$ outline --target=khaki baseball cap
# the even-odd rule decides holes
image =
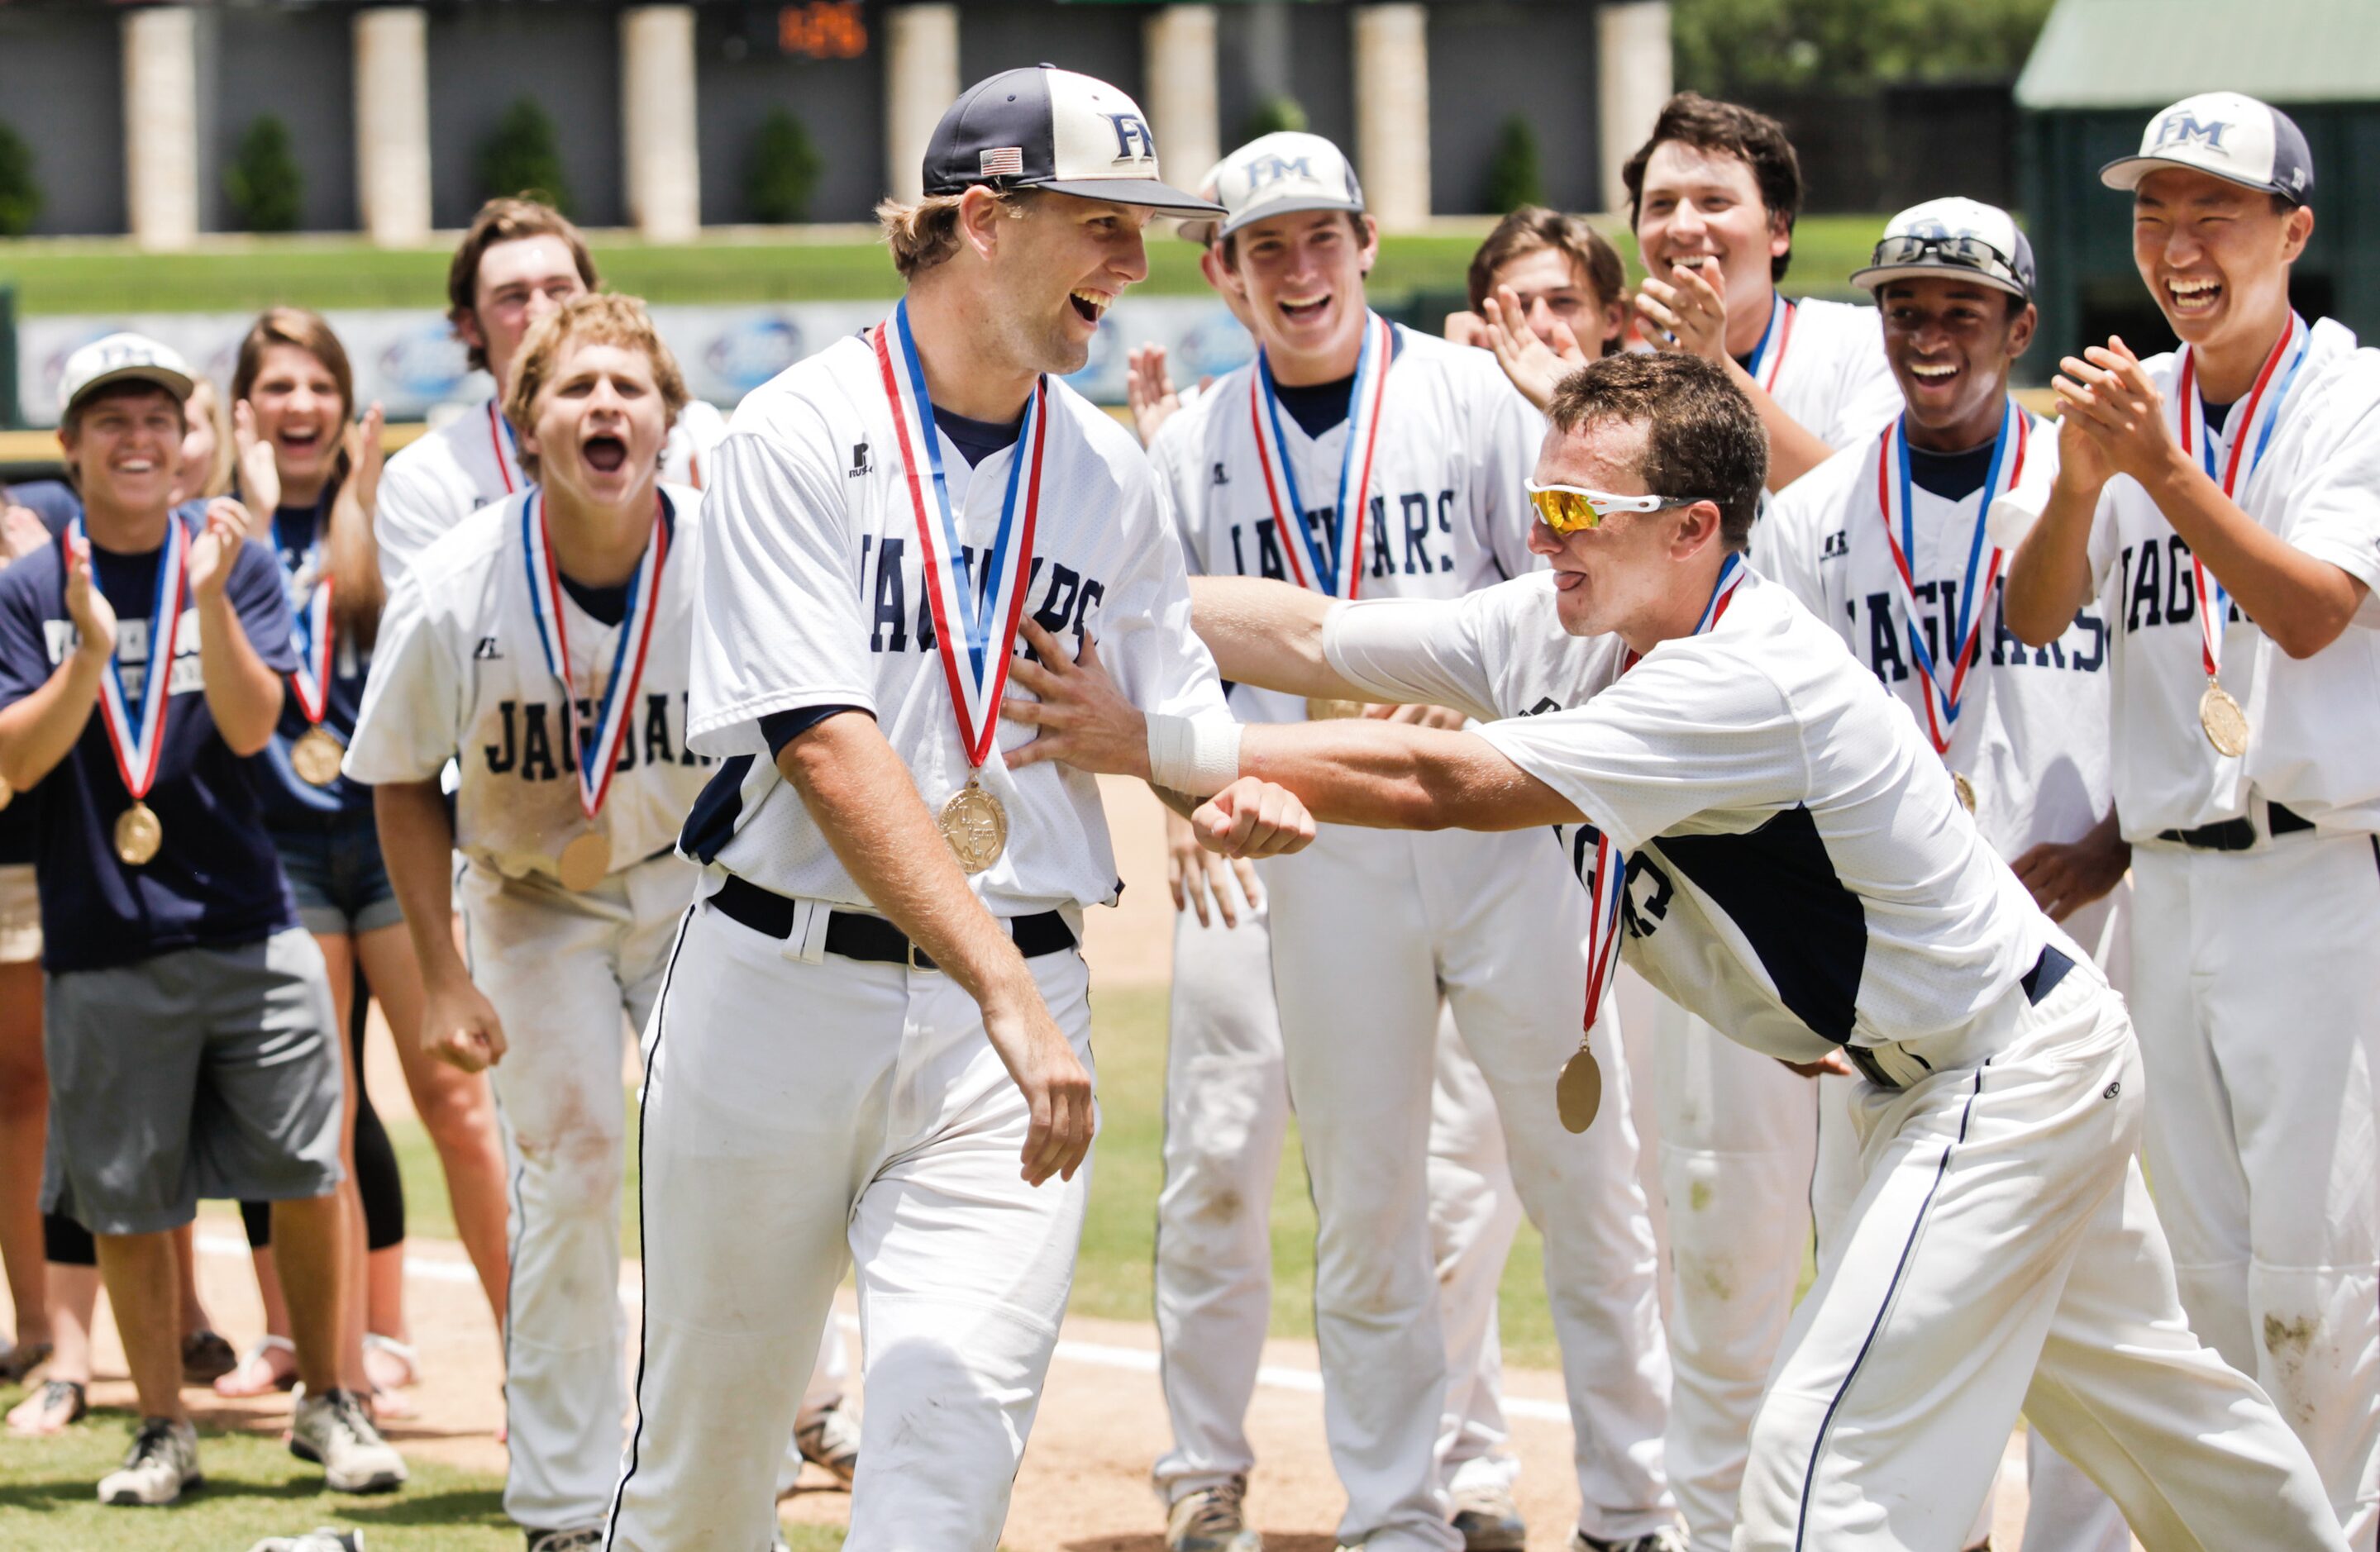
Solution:
[[[59,408],[62,418],[70,416],[77,406],[92,393],[119,381],[150,382],[172,394],[177,401],[187,401],[193,390],[194,378],[183,358],[172,348],[147,336],[127,332],[111,334],[81,346],[67,357],[59,382]]]

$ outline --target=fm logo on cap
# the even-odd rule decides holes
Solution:
[[[1277,155],[1252,163],[1248,169],[1250,196],[1269,185],[1293,176],[1311,180],[1314,176],[1308,158],[1287,160]]]
[[[2222,136],[2231,127],[2228,121],[2203,122],[2191,113],[2183,112],[2168,115],[2161,122],[2155,145],[2159,147],[2197,142],[2215,152],[2223,152]]]
[[[1118,144],[1117,161],[1152,159],[1157,155],[1152,135],[1144,120],[1133,113],[1110,113],[1101,115],[1114,127]],[[1140,149],[1135,150],[1135,142]]]

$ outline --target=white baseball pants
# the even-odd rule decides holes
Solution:
[[[1735,1552],[1956,1552],[1990,1485],[2018,1413],[2113,1496],[2148,1547],[2342,1549],[2346,1544],[2313,1462],[2265,1393],[2195,1338],[2181,1312],[2171,1260],[2133,1153],[2146,1099],[2142,1062],[2122,1000],[2084,964],[2033,1006],[2019,988],[1967,1028],[1924,1043],[1934,1074],[1900,1092],[1863,1085],[1852,1105],[1864,1180],[1830,1255],[1794,1318],[1754,1429]]]
[[[868,1393],[846,1552],[990,1552],[996,1545],[1071,1285],[1089,1173],[1028,1187],[1019,1174],[1029,1112],[988,1041],[978,1005],[942,974],[823,956],[808,930],[774,940],[698,903],[686,917],[648,1033],[642,1143],[646,1297],[637,1418],[613,1509],[608,1552],[764,1552],[773,1533],[770,1488],[844,1269],[856,1266]],[[1071,951],[1028,960],[1050,1014],[1089,1063],[1087,971]]]
[[[1667,1522],[1671,1507],[1659,1465],[1669,1368],[1653,1282],[1654,1251],[1635,1176],[1636,1137],[1624,1114],[1625,1066],[1607,1020],[1598,1023],[1594,1045],[1607,1074],[1603,1116],[1583,1138],[1560,1128],[1551,1092],[1561,1065],[1578,1048],[1585,980],[1585,899],[1548,832],[1401,834],[1329,827],[1308,850],[1269,865],[1274,975],[1289,1079],[1318,1211],[1316,1309],[1331,1455],[1349,1499],[1339,1539],[1378,1549],[1456,1547],[1433,1464],[1446,1389],[1446,1352],[1428,1227],[1427,1154],[1440,997],[1446,999],[1497,1103],[1516,1192],[1546,1240],[1546,1277],[1576,1432],[1584,1529],[1597,1537],[1632,1537]]]
[[[695,878],[691,867],[665,856],[616,873],[593,891],[573,893],[548,880],[509,879],[477,864],[463,871],[460,894],[471,975],[501,1018],[509,1049],[491,1072],[510,1166],[510,1291],[504,1333],[509,1462],[504,1504],[510,1518],[531,1530],[567,1530],[601,1524],[609,1502],[623,1440],[625,1320],[617,1293],[625,1133],[623,1074],[631,1019],[641,1025],[658,988],[660,971]]]
[[[2372,1552],[2380,1518],[2380,1156],[2374,1151],[2374,1072],[2380,1053],[2380,843],[2368,834],[2334,837],[2301,831],[2241,853],[2192,852],[2161,842],[2135,846],[2134,1003],[2152,1087],[2146,1157],[2192,1326],[2217,1352],[2268,1389],[2315,1460],[2353,1547]]]
[[[1153,1485],[1167,1504],[1254,1469],[1245,1422],[1266,1339],[1270,1304],[1269,1206],[1291,1107],[1272,988],[1269,925],[1263,908],[1245,905],[1234,928],[1177,914],[1172,983],[1164,1154],[1166,1181],[1159,1204],[1154,1279],[1162,1378],[1174,1444],[1153,1468]],[[1521,1210],[1505,1169],[1492,1097],[1457,1045],[1450,1018],[1441,1021],[1439,1085],[1433,1097],[1430,1211],[1451,1372],[1445,1467],[1451,1473],[1490,1470],[1508,1482],[1516,1472],[1500,1404],[1500,1364],[1493,1323],[1496,1291]],[[1449,1068],[1459,1063],[1475,1076],[1450,1094]],[[1440,1158],[1440,1134],[1465,1152],[1461,1161]],[[1483,1138],[1493,1138],[1493,1163],[1471,1156]]]

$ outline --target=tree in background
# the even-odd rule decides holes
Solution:
[[[296,231],[301,223],[303,176],[297,163],[288,127],[281,118],[269,114],[257,116],[243,135],[223,178],[225,191],[242,230],[261,233]]]
[[[769,114],[753,137],[745,172],[745,203],[747,219],[760,224],[792,224],[806,221],[821,169],[821,160],[801,120],[781,107]]]
[[[516,97],[479,148],[476,167],[480,199],[527,194],[541,200],[567,214],[573,210],[562,163],[556,127],[551,115],[531,97]]]
[[[1280,95],[1264,100],[1250,116],[1242,143],[1271,133],[1288,131],[1305,131],[1309,125],[1308,115],[1295,97]]]
[[[1674,0],[1671,16],[1678,84],[1723,98],[1758,92],[1762,89],[1822,89],[1852,92],[1885,82],[1956,78],[2007,79],[2020,71],[2054,0]]]
[[[1488,168],[1487,210],[1500,214],[1508,213],[1523,205],[1544,203],[1537,139],[1528,119],[1515,114],[1504,119]]]
[[[43,204],[42,195],[34,170],[33,153],[28,142],[8,125],[0,121],[0,236],[14,236],[28,235]]]

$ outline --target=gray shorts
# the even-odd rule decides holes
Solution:
[[[339,1148],[343,1085],[333,1002],[320,950],[306,930],[292,928],[249,945],[176,950],[127,966],[53,974],[46,978],[44,1048],[50,1080],[49,1128],[42,1204],[101,1234],[148,1234],[190,1222],[200,1198],[293,1199],[323,1196],[342,1180]]]

